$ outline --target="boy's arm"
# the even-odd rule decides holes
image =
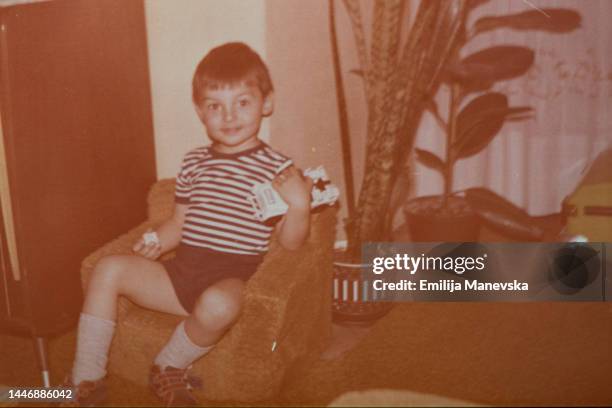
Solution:
[[[310,228],[310,192],[313,184],[310,178],[302,176],[301,172],[292,166],[280,173],[274,180],[272,184],[279,194],[288,205],[288,211],[281,220],[278,227],[279,231],[278,238],[281,245],[286,248],[292,250],[298,249],[304,242],[308,236]]]
[[[279,223],[279,233],[278,238],[281,245],[285,248],[291,250],[296,250],[303,244],[308,236],[310,227],[310,208],[305,209],[294,209],[290,206],[287,212]]]
[[[175,206],[173,216],[161,224],[155,231],[159,239],[159,243],[153,242],[146,245],[142,236],[133,247],[134,252],[149,259],[157,259],[161,254],[169,251],[177,247],[180,241],[182,229],[188,207],[188,205],[176,203]]]

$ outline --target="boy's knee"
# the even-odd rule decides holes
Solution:
[[[201,325],[213,330],[219,330],[224,329],[236,320],[241,310],[242,304],[241,296],[229,291],[213,287],[206,290],[200,297],[196,303],[193,314]]]
[[[91,289],[100,286],[118,286],[120,276],[125,267],[125,257],[120,255],[110,255],[100,259],[93,270],[89,280],[89,288]]]

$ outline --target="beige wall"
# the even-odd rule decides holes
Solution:
[[[158,178],[174,177],[178,170],[183,156],[189,149],[207,142],[203,128],[196,115],[191,102],[191,78],[196,65],[206,52],[215,46],[228,41],[243,41],[264,56],[266,52],[265,41],[265,24],[264,0],[146,0],[145,5],[151,77],[152,101]],[[268,124],[264,123],[262,130],[263,139],[268,139]]]
[[[266,36],[267,58],[276,88],[276,109],[271,121],[271,143],[276,147],[293,158],[302,167],[324,165],[334,183],[341,188],[342,209],[340,219],[345,217],[344,187],[338,118],[329,33],[327,0],[266,0],[267,31]],[[345,76],[347,96],[349,103],[349,122],[352,134],[355,175],[361,176],[364,150],[366,115],[363,91],[360,78],[354,75]],[[343,73],[359,66],[353,45],[350,24],[341,3],[337,2],[338,29],[341,42],[350,46],[342,46]],[[343,225],[339,221],[338,236],[340,240],[344,237]],[[355,180],[356,185],[360,185],[360,177]]]

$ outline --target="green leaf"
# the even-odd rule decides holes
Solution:
[[[524,118],[531,117],[531,112],[532,114],[533,110],[531,107],[525,107],[527,106],[523,107],[512,107],[508,108],[505,110],[506,120],[512,120],[516,119],[520,120]]]
[[[440,114],[438,108],[437,103],[432,99],[430,98],[426,100],[425,105],[425,109],[431,113],[441,129],[446,130],[448,125],[447,124]]]
[[[510,116],[506,117],[506,121],[509,122],[518,122],[526,120],[533,118],[532,111],[532,109],[531,108],[528,114],[526,114],[522,115],[518,114],[515,116]]]
[[[514,46],[495,46],[477,52],[468,56],[458,63],[450,66],[449,69],[452,80],[468,85],[476,83],[489,83],[512,78],[523,75],[532,65],[534,61],[534,51],[526,47]]]
[[[438,171],[443,172],[445,166],[443,161],[439,157],[432,153],[421,149],[415,148],[416,155],[418,161],[419,161],[427,167]]]
[[[475,98],[458,114],[456,122],[455,140],[451,147],[452,155],[455,159],[460,159],[472,156],[478,153],[488,145],[501,129],[506,120],[510,118],[526,114],[533,110],[529,107],[508,107],[507,97],[501,93],[495,92],[491,92],[479,96]]]
[[[581,26],[581,15],[577,12],[570,9],[550,8],[545,9],[531,10],[515,14],[498,16],[485,16],[476,21],[473,27],[476,34],[500,28],[510,28],[516,30],[540,30],[559,33],[570,32]]]
[[[518,207],[508,200],[492,191],[485,188],[470,188],[465,191],[465,196],[470,206],[483,221],[489,226],[520,239],[526,239],[530,240],[542,238],[544,231],[535,224],[532,219],[526,211]]]
[[[468,0],[467,4],[467,8],[470,10],[472,10],[478,7],[483,4],[488,2],[490,0]]]
[[[428,98],[425,102],[425,109],[432,113],[433,114],[439,116],[439,112],[437,104],[435,100],[431,98]]]
[[[533,108],[529,107],[511,107],[513,108],[508,108],[505,120],[509,122],[510,121],[515,122],[522,121],[533,118]]]
[[[516,113],[532,112],[531,108],[526,107],[524,108],[510,108],[497,110],[493,109],[489,110],[473,123],[473,126],[460,136],[463,140],[459,143],[454,145],[452,149],[454,159],[462,159],[472,156],[478,153],[488,146],[492,140],[499,132],[506,121],[517,121],[531,118],[531,115],[524,115],[512,116],[515,109],[520,109]]]
[[[473,188],[465,189],[465,195],[472,208],[477,209],[491,206],[499,210],[499,212],[506,214],[509,216],[516,216],[518,217],[527,216],[527,213],[522,209],[516,206],[505,198],[490,190],[482,187],[477,187]]]

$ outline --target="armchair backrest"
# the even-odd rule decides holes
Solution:
[[[175,178],[170,178],[168,179],[163,179],[156,182],[150,189],[147,200],[149,220],[156,224],[158,224],[171,217],[173,213],[174,204]]]

